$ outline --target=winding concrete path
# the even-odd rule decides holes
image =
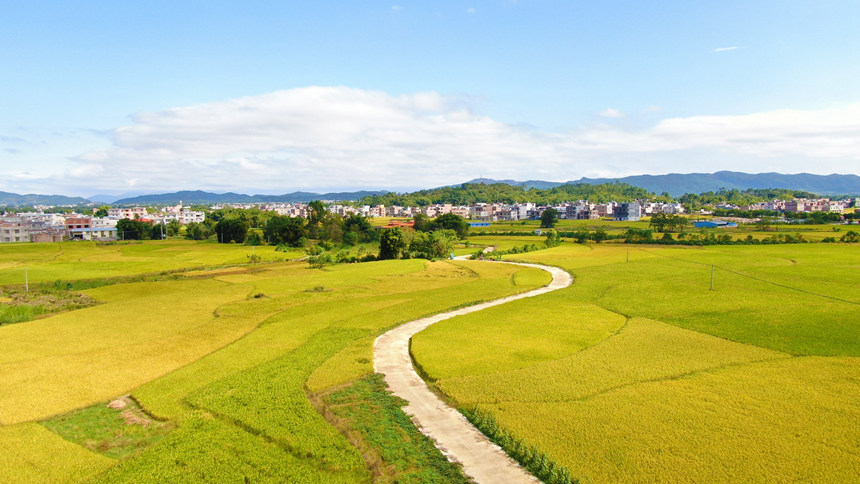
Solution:
[[[570,274],[558,268],[534,264],[508,263],[545,270],[551,273],[553,279],[549,285],[538,289],[409,322],[397,327],[378,337],[374,344],[374,365],[376,371],[383,374],[392,393],[410,402],[404,409],[423,433],[435,441],[436,445],[449,460],[462,464],[465,474],[478,483],[533,483],[538,481],[467,421],[463,415],[445,403],[426,386],[413,367],[409,351],[409,342],[411,337],[434,323],[457,316],[471,313],[519,299],[540,295],[569,286],[573,282]]]

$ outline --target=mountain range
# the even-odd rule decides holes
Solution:
[[[496,180],[481,178],[472,180],[468,183],[502,183],[540,189],[553,188],[560,185],[582,183],[596,184],[609,183],[617,181],[640,187],[658,194],[666,192],[675,197],[690,193],[698,194],[721,189],[778,188],[807,191],[821,195],[860,195],[860,176],[850,174],[846,175],[834,174],[829,175],[764,173],[754,174],[739,172],[722,171],[711,174],[703,173],[654,175],[641,175],[616,178],[583,178],[566,182]]]
[[[28,194],[22,195],[14,193],[0,191],[0,206],[33,206],[37,205],[56,206],[70,206],[85,205],[91,203],[89,200],[81,197],[71,197],[59,195],[50,195]]]
[[[766,173],[752,174],[740,172],[721,171],[714,173],[671,174],[661,175],[641,175],[616,178],[583,178],[566,182],[531,180],[523,181],[480,178],[471,180],[466,183],[504,183],[509,185],[543,189],[552,188],[562,185],[582,183],[595,184],[621,182],[636,186],[658,194],[666,192],[675,197],[688,193],[700,193],[722,189],[777,188],[806,191],[822,195],[860,195],[860,176],[849,174],[816,175],[807,173],[795,174]],[[147,205],[184,203],[189,204],[246,203],[293,203],[317,200],[357,200],[367,196],[384,194],[388,191],[363,191],[330,193],[294,192],[281,195],[249,195],[230,192],[220,194],[198,190],[158,194],[142,195],[112,200],[108,195],[94,196],[90,199],[58,195],[18,194],[0,191],[0,206],[67,205],[71,206],[104,203],[116,205]]]
[[[294,192],[281,195],[249,195],[230,192],[220,194],[196,190],[198,191],[184,191],[161,194],[144,195],[113,201],[114,205],[142,205],[175,204],[181,202],[185,204],[252,203],[288,203],[309,202],[315,200],[357,200],[363,197],[388,193],[384,191],[365,191],[326,193],[322,194],[309,192]]]

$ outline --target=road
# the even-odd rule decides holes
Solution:
[[[374,344],[374,365],[376,371],[383,374],[392,393],[410,402],[403,408],[422,433],[429,437],[449,460],[460,463],[466,475],[478,483],[533,483],[538,481],[509,457],[471,424],[455,409],[448,405],[429,389],[414,369],[409,352],[409,342],[412,336],[435,323],[457,316],[471,313],[519,299],[536,296],[567,287],[572,283],[572,276],[559,268],[533,264],[501,262],[487,262],[513,264],[545,270],[552,275],[552,282],[547,286],[523,293],[412,321],[397,327],[378,337]]]

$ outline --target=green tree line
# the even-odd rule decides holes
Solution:
[[[595,203],[603,203],[611,201],[627,201],[646,198],[656,198],[654,194],[642,188],[623,183],[616,182],[603,184],[568,184],[548,189],[529,188],[501,183],[487,184],[464,184],[459,186],[445,187],[400,194],[390,193],[365,197],[360,200],[359,204],[372,205],[427,206],[433,204],[469,205],[476,202],[513,204],[529,202],[546,205],[560,203],[573,200],[586,199]]]

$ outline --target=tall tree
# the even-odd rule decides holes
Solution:
[[[297,247],[302,245],[302,240],[307,237],[307,233],[304,220],[298,217],[276,216],[268,220],[263,230],[264,238],[271,244],[285,244],[290,246]]]
[[[540,220],[541,220],[541,227],[546,228],[550,228],[554,227],[557,223],[559,218],[559,213],[557,209],[551,208],[547,208],[542,212]]]
[[[465,239],[468,235],[470,227],[468,222],[461,216],[452,213],[448,213],[440,216],[431,222],[431,230],[444,230],[453,230],[460,239]]]
[[[241,243],[245,241],[250,225],[249,223],[239,218],[223,218],[215,225],[215,231],[218,237],[218,241],[222,243],[228,243],[232,242]]]
[[[390,229],[384,229],[380,237],[380,248],[379,259],[399,259],[408,245],[408,241],[406,236],[402,229],[398,227],[395,227]]]
[[[122,240],[136,240],[149,239],[151,235],[151,230],[152,226],[150,223],[137,220],[123,219],[119,219],[116,226],[118,233],[118,237]]]

